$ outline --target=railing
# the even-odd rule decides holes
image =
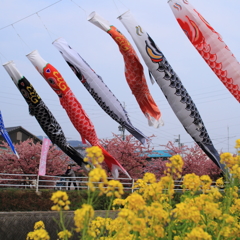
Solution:
[[[47,175],[43,176],[39,176],[36,174],[14,174],[0,173],[0,188],[14,188],[35,189],[37,193],[41,189],[65,190],[74,189],[75,187],[72,183],[76,183],[76,188],[80,190],[81,189],[88,189],[87,182],[88,184],[88,177],[79,177],[53,176]],[[133,192],[134,191],[133,187],[136,180],[127,178],[117,178],[122,184],[125,190]],[[174,182],[175,186],[174,187],[175,191],[181,191],[182,187],[182,180],[177,180]],[[215,182],[211,183],[214,187]],[[114,178],[108,178],[109,181]],[[72,181],[68,180],[72,179]]]
[[[47,175],[43,176],[39,176],[36,174],[14,174],[0,173],[0,188],[15,188],[32,189],[36,189],[37,192],[40,189],[66,190],[70,189],[74,189],[76,187],[72,184],[76,182],[77,188],[78,189],[87,189],[88,177],[79,177],[53,176]],[[118,178],[118,179],[123,185],[125,190],[129,190],[132,191],[132,188],[134,184],[134,180],[133,179],[125,178]],[[108,180],[114,179],[112,178],[108,178]],[[70,181],[68,180],[73,179]]]

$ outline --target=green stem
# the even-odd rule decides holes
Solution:
[[[106,216],[104,217],[108,218],[109,216],[110,209],[112,208],[113,198],[114,200],[114,195],[112,195],[110,201],[109,205],[108,206],[107,213],[106,211]]]
[[[66,230],[64,222],[64,217],[62,208],[59,213],[60,217],[60,227],[62,231],[65,231]],[[68,240],[68,237],[66,236],[64,236],[64,240]]]

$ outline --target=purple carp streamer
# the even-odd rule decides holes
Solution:
[[[68,45],[68,44],[62,37],[53,42],[53,44],[60,52],[67,63],[76,75],[80,81],[96,101],[99,105],[111,118],[117,122],[126,129],[143,144],[145,143],[147,138],[141,131],[134,127],[128,117],[127,113],[120,102],[110,90],[99,75],[97,75],[94,71],[78,53]]]
[[[201,117],[193,101],[185,88],[182,83],[180,79],[174,71],[165,57],[153,40],[142,27],[136,21],[133,17],[130,12],[126,12],[119,17],[119,19],[123,24],[126,28],[132,37],[147,66],[148,66],[150,74],[152,74],[167,100],[181,123],[187,132],[202,149],[216,165],[222,169],[225,167],[220,163],[220,158],[218,153],[214,147],[212,142],[205,127]]]
[[[148,120],[148,125],[157,128],[163,124],[162,115],[149,90],[145,77],[143,68],[137,55],[134,49],[129,42],[121,32],[96,13],[94,12],[89,15],[89,21],[101,29],[108,33],[117,44],[122,55],[124,60],[125,68],[125,76],[128,84],[131,90],[137,101],[140,108],[145,116]]]
[[[239,63],[233,54],[228,47],[224,42],[221,37],[219,33],[214,30],[213,28],[202,16],[188,1],[178,0],[170,0],[169,4],[178,22],[185,34],[186,34],[190,41],[203,58],[205,61],[220,80],[236,99],[240,103],[240,67]]]
[[[0,133],[4,138],[5,140],[8,144],[15,155],[19,158],[19,156],[16,150],[15,149],[15,148],[6,129],[5,128],[1,112],[0,110]]]
[[[83,161],[84,157],[71,146],[67,142],[66,138],[63,132],[61,127],[51,112],[37,93],[33,87],[30,83],[18,70],[15,65],[13,61],[12,61],[3,65],[5,69],[8,73],[19,90],[29,106],[29,111],[30,115],[34,116],[45,133],[49,138],[53,144],[55,144],[65,153],[80,166],[84,169],[87,170]]]

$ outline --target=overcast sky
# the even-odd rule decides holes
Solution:
[[[118,124],[107,115],[96,103],[91,96],[73,73],[52,43],[58,36],[66,39],[70,46],[74,48],[103,79],[106,84],[120,101],[126,105],[126,109],[133,124],[148,136],[155,134],[152,145],[157,149],[164,149],[161,145],[165,145],[169,141],[174,141],[179,135],[182,143],[190,146],[194,144],[193,139],[188,135],[175,115],[157,84],[152,85],[149,78],[147,69],[139,54],[142,63],[145,69],[145,74],[150,91],[162,114],[165,125],[157,129],[148,126],[147,120],[141,111],[125,79],[123,59],[116,44],[109,35],[87,21],[87,17],[93,10],[106,19],[123,33],[137,50],[129,34],[117,17],[129,9],[136,19],[150,35],[161,50],[183,83],[196,105],[217,151],[226,151],[235,152],[234,146],[236,139],[240,138],[240,105],[224,86],[208,66],[186,37],[180,28],[166,0],[63,0],[37,14],[33,14],[58,1],[52,0],[0,0],[0,53],[1,64],[11,60],[15,61],[18,69],[31,83],[59,122],[69,140],[81,140],[80,136],[71,123],[64,109],[60,106],[58,97],[46,82],[35,69],[25,55],[37,48],[42,57],[58,69],[63,76],[94,124],[97,134],[99,138],[112,138],[112,133],[119,134]],[[240,58],[240,36],[239,27],[240,17],[239,13],[240,1],[228,0],[191,0],[190,2],[216,30],[222,35],[223,39],[239,61]],[[21,126],[36,135],[45,135],[35,118],[29,115],[27,104],[3,67],[0,67],[0,107],[6,127]],[[32,14],[33,15],[12,25],[11,24]]]

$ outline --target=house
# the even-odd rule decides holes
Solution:
[[[152,150],[151,152],[146,154],[146,160],[151,161],[152,159],[156,159],[159,158],[164,161],[167,160],[168,160],[169,157],[172,157],[173,153],[172,155],[171,150]]]
[[[10,138],[14,144],[22,142],[30,138],[34,140],[32,141],[36,144],[38,142],[42,142],[42,140],[28,131],[22,127],[21,126],[17,126],[15,127],[11,127],[5,128],[8,133]],[[1,134],[0,137],[0,142],[5,141],[5,140]]]

